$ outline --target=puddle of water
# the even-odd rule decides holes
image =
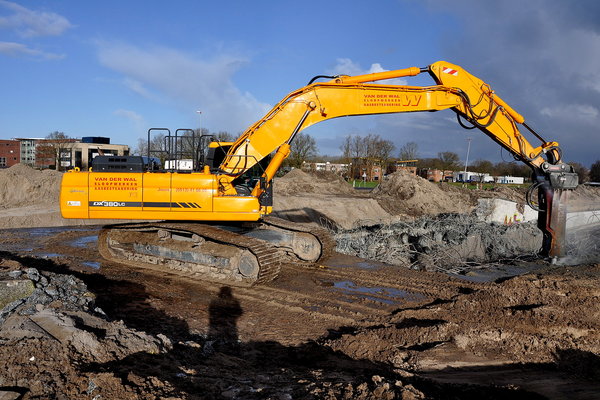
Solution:
[[[504,278],[510,278],[532,272],[545,267],[542,265],[532,265],[530,264],[521,266],[517,265],[493,266],[480,269],[475,269],[463,274],[448,274],[451,276],[474,282],[492,282]]]
[[[367,287],[357,286],[353,281],[341,281],[337,282],[334,282],[333,287],[339,289],[367,298],[374,301],[380,301],[389,304],[394,304],[395,300],[389,300],[384,297],[388,297],[397,300],[401,299],[409,301],[418,301],[423,300],[427,297],[419,293],[414,293],[399,289],[386,287]],[[380,297],[377,296],[384,296]]]
[[[100,269],[101,265],[100,262],[83,262],[82,265],[93,268],[94,269]]]
[[[327,259],[324,265],[332,267],[341,267],[345,268],[350,267],[356,267],[356,268],[373,270],[385,265],[387,264],[372,260],[367,260],[360,258],[339,253],[335,253],[331,258]]]
[[[41,253],[36,255],[40,256],[38,257],[47,258],[55,258],[60,257],[63,255],[56,253]]]
[[[90,243],[96,242],[98,238],[98,235],[93,235],[89,236],[81,237],[71,242],[70,245],[74,247],[85,248]]]

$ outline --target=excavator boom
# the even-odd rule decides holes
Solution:
[[[444,110],[451,109],[456,112],[460,123],[466,128],[477,128],[532,169],[534,183],[539,190],[539,227],[545,235],[541,252],[544,256],[559,257],[564,254],[567,190],[577,188],[578,178],[572,167],[564,163],[558,142],[545,140],[525,123],[525,119],[494,92],[490,86],[461,67],[444,61],[438,61],[425,68],[413,67],[399,70],[356,76],[344,76],[334,77],[328,82],[313,83],[289,94],[264,117],[244,132],[231,148],[219,170],[235,177],[272,152],[278,150],[263,176],[267,185],[289,152],[289,145],[299,131],[324,120],[346,116]],[[373,83],[391,79],[417,75],[425,72],[430,74],[438,85],[425,87],[420,87]],[[520,131],[522,126],[540,141],[539,145],[533,146]],[[252,195],[259,195],[261,188],[256,186]]]

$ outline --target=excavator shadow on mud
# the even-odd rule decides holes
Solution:
[[[103,258],[131,266],[165,270],[197,279],[242,286],[267,282],[276,278],[283,262],[319,263],[335,250],[335,242],[326,229],[305,226],[269,216],[273,205],[273,178],[290,152],[291,143],[300,131],[324,120],[339,117],[453,109],[460,125],[468,129],[477,128],[532,169],[533,184],[528,194],[528,202],[539,212],[538,227],[543,231],[542,256],[552,258],[563,257],[565,250],[566,205],[569,191],[578,187],[578,178],[572,167],[562,161],[562,153],[557,142],[545,140],[525,123],[524,118],[503,101],[487,84],[460,67],[440,60],[424,68],[411,68],[357,76],[316,76],[308,85],[290,93],[232,143],[220,141],[209,135],[197,135],[192,129],[179,129],[173,134],[167,128],[153,128],[148,131],[148,156],[97,156],[90,171],[73,170],[64,175],[61,186],[60,207],[63,218],[140,220],[145,222],[110,225],[103,228],[98,239],[98,248]],[[424,87],[389,84],[389,79],[413,76],[428,72],[436,84]],[[536,148],[521,134],[521,126],[542,143]],[[160,150],[150,149],[154,134],[164,139]]]

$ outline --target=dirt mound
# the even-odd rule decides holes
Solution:
[[[424,179],[404,171],[399,171],[390,175],[379,184],[371,193],[378,201],[385,210],[394,215],[401,214],[405,214],[413,216],[432,215],[443,213],[468,213],[472,208],[469,196],[463,193],[455,192],[446,192],[440,189],[439,186]]]
[[[571,193],[569,199],[568,207],[569,211],[581,211],[600,210],[600,187],[596,187],[585,185],[579,185],[576,190]]]
[[[438,185],[443,192],[458,193],[468,196],[471,206],[477,206],[479,199],[486,198],[502,199],[512,201],[521,204],[525,204],[525,194],[528,188],[516,188],[503,185],[496,186],[486,189],[467,189],[444,182]]]
[[[332,172],[322,172],[308,173],[298,169],[294,169],[282,177],[275,180],[274,189],[275,193],[279,195],[296,195],[301,196],[307,194],[344,195],[356,194],[354,190],[344,179]]]
[[[0,170],[0,200],[1,208],[10,208],[30,205],[47,204],[57,204],[60,191],[60,182],[62,177],[62,173],[54,170],[46,170],[40,171],[23,164],[17,164],[7,169]]]

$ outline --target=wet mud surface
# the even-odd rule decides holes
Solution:
[[[279,279],[261,287],[240,288],[197,282],[187,278],[112,264],[99,259],[96,246],[98,227],[42,228],[2,231],[0,238],[0,273],[22,270],[21,278],[39,272],[36,287],[48,297],[37,306],[20,305],[4,317],[24,334],[12,337],[8,329],[0,330],[0,394],[13,393],[14,398],[152,399],[156,398],[225,399],[389,399],[394,398],[491,399],[594,399],[600,394],[600,265],[591,263],[574,267],[556,266],[535,262],[501,266],[491,272],[476,270],[461,276],[410,269],[338,254],[324,264],[308,267],[286,265]],[[69,302],[88,292],[93,301]]]

